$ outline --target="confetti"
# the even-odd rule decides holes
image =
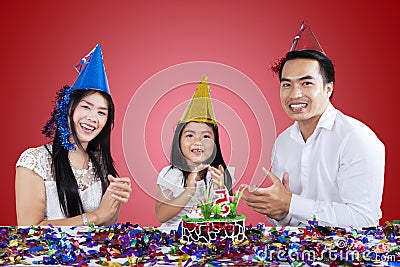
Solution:
[[[70,265],[82,267],[97,265],[101,266],[158,265],[193,266],[227,266],[231,265],[240,266],[266,266],[289,265],[293,266],[316,265],[379,265],[400,266],[400,228],[398,223],[392,222],[387,222],[385,227],[381,226],[360,229],[319,226],[314,217],[308,227],[301,228],[285,227],[268,227],[261,223],[254,226],[250,225],[245,228],[246,240],[235,242],[227,240],[219,240],[212,244],[205,244],[190,242],[181,243],[177,233],[166,234],[153,227],[142,227],[136,224],[126,223],[120,223],[106,227],[99,227],[92,225],[88,227],[39,227],[35,226],[27,227],[0,227],[0,265]]]

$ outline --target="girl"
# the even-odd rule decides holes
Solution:
[[[183,119],[177,126],[173,139],[171,155],[170,161],[171,165],[163,168],[160,173],[157,180],[158,188],[158,194],[155,209],[156,217],[162,224],[159,229],[166,232],[173,230],[177,230],[180,222],[183,215],[187,214],[196,203],[192,198],[202,196],[205,185],[212,182],[214,187],[226,187],[231,193],[232,185],[232,179],[222,156],[219,140],[218,126],[213,116],[211,102],[208,103],[209,111],[205,113],[210,115],[192,117]],[[197,89],[192,101],[184,115],[193,114],[193,109],[196,109],[196,96],[202,87],[203,80]],[[197,101],[203,108],[205,99],[200,99],[204,102]],[[208,90],[206,93],[206,100],[210,101]],[[209,90],[208,85],[205,87]]]
[[[114,120],[114,105],[110,95],[102,58],[101,48],[98,44],[90,54],[91,58],[72,87],[65,86],[58,94],[56,105],[51,118],[44,128],[43,133],[47,136],[53,136],[52,142],[35,148],[30,148],[22,153],[16,165],[16,208],[18,225],[87,225],[91,223],[98,225],[111,225],[117,221],[121,204],[126,203],[130,197],[131,183],[128,177],[118,178],[110,151],[110,135]],[[93,80],[101,80],[103,76],[105,80],[93,84]],[[97,73],[99,69],[104,73]]]

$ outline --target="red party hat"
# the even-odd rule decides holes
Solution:
[[[304,21],[301,26],[299,32],[294,38],[290,51],[309,50],[315,50],[325,54],[325,53],[322,48],[311,29],[311,28],[308,23],[309,22]]]

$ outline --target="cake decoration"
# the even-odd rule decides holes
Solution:
[[[241,189],[236,190],[232,196],[230,196],[228,190],[224,188],[213,189],[212,185],[207,184],[204,191],[204,196],[195,199],[197,203],[197,207],[192,208],[190,213],[182,217],[182,235],[181,240],[187,242],[213,243],[219,241],[228,240],[232,242],[240,241],[245,239],[245,215],[237,215],[237,207],[244,190],[246,189],[246,186],[241,186]]]

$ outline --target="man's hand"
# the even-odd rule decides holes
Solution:
[[[275,175],[271,172],[266,172],[267,176],[273,184],[267,188],[258,188],[251,192],[247,195],[243,195],[242,198],[248,206],[252,207],[254,211],[258,212],[262,214],[266,215],[271,218],[279,221],[285,218],[289,211],[292,194],[289,187],[289,176],[286,171],[283,176],[282,181]]]

